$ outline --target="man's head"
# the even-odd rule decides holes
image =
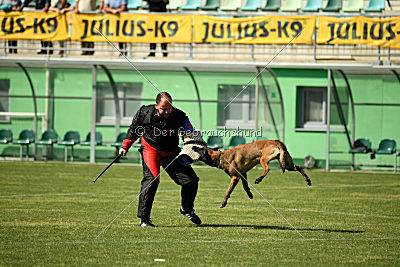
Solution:
[[[172,98],[169,93],[165,92],[162,92],[157,95],[156,100],[155,108],[157,109],[157,113],[160,117],[167,118],[169,117],[172,111],[173,106],[172,105]]]

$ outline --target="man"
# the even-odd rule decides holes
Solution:
[[[104,11],[108,13],[110,13],[116,15],[120,14],[122,12],[127,11],[127,0],[105,0],[104,7]],[[127,56],[126,45],[126,43],[121,43],[120,41],[119,46],[119,48],[121,53],[120,56]]]
[[[134,117],[126,136],[119,152],[125,155],[133,143],[141,136],[141,147],[140,152],[142,157],[143,175],[142,184],[139,197],[138,216],[141,220],[140,227],[154,227],[151,221],[150,215],[155,195],[159,184],[160,167],[161,165],[177,185],[181,185],[181,205],[180,212],[186,216],[195,224],[201,224],[201,220],[194,212],[194,201],[197,193],[198,185],[198,177],[190,165],[181,165],[175,158],[180,153],[179,142],[179,133],[189,132],[194,130],[188,118],[184,112],[172,106],[172,97],[166,92],[162,92],[157,95],[155,105],[142,106]]]
[[[1,11],[7,12],[14,11],[18,11],[22,10],[22,5],[21,0],[0,0],[0,3]],[[15,40],[9,40],[8,43],[9,49],[9,53],[13,53],[17,54],[17,41]]]
[[[37,10],[41,10],[44,12],[48,12],[49,9],[51,5],[51,0],[35,0],[35,9]],[[41,50],[36,54],[53,54],[53,45],[51,41],[41,41]],[[27,7],[32,0],[25,0],[23,4],[23,7]]]
[[[76,0],[75,5],[75,11],[76,13],[92,11],[96,11],[96,8],[97,0]],[[81,48],[86,49],[88,49],[82,52],[82,55],[93,55],[95,51],[94,50],[94,42],[81,42]],[[97,9],[97,13],[102,13],[104,5],[104,1],[100,0],[100,5],[98,11]]]
[[[152,12],[167,12],[167,8],[166,7],[169,2],[169,0],[144,0],[148,2],[149,6],[149,11]],[[148,55],[148,57],[155,57],[156,43],[150,43],[150,52]],[[167,43],[161,43],[161,47],[163,52],[163,57],[167,57],[168,56],[167,47]]]

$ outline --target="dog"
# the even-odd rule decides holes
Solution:
[[[197,148],[197,150],[201,155],[199,159],[208,165],[214,167],[224,170],[231,178],[230,184],[225,194],[225,196],[220,208],[224,208],[226,206],[232,192],[240,179],[249,198],[252,199],[253,197],[247,182],[247,172],[260,163],[264,170],[263,174],[255,180],[255,184],[259,184],[268,173],[270,171],[268,164],[271,160],[278,159],[283,172],[286,170],[291,171],[297,171],[302,174],[308,186],[311,186],[311,181],[307,175],[303,170],[301,166],[296,166],[293,161],[284,143],[278,140],[263,140],[237,146],[222,152],[216,149],[212,149],[208,147],[201,148]]]

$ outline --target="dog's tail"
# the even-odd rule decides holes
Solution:
[[[290,167],[290,165],[293,165],[292,159],[284,143],[281,142],[277,140],[279,143],[279,151],[280,149],[279,155],[279,159],[280,165],[282,169],[283,173],[284,173],[287,167]]]

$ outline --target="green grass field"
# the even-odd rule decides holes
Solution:
[[[284,173],[272,170],[261,184],[254,186],[296,228],[297,232],[253,189],[254,199],[250,201],[239,184],[224,210],[219,207],[230,180],[221,170],[209,168],[196,168],[200,181],[195,210],[203,221],[203,225],[196,226],[179,213],[180,203],[180,189],[164,172],[156,197],[152,214],[153,222],[159,227],[151,229],[140,228],[136,217],[137,200],[103,233],[96,240],[95,238],[139,193],[141,174],[141,166],[115,165],[95,184],[91,181],[106,165],[77,164],[0,162],[0,265],[126,265],[151,264],[175,266],[224,265],[238,266],[259,265],[334,265],[352,264],[373,265],[400,265],[400,175],[377,173],[351,173],[308,171],[314,186],[308,187],[299,173]],[[248,176],[252,184],[262,170],[252,170]],[[166,262],[155,262],[162,258]]]

